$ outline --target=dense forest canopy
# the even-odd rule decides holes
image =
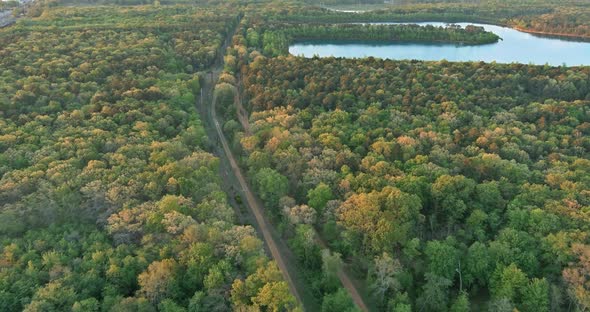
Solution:
[[[361,13],[339,12],[323,7],[348,1],[182,1],[106,0],[90,1],[53,0],[36,2],[14,26],[0,30],[0,311],[301,311],[280,266],[268,258],[257,230],[236,217],[238,197],[230,198],[221,159],[211,154],[220,150],[206,129],[218,119],[197,113],[196,105],[217,104],[223,130],[250,183],[289,250],[288,254],[321,312],[359,311],[358,296],[374,311],[587,311],[590,307],[590,67],[560,67],[474,62],[430,62],[371,59],[304,58],[288,55],[288,44],[295,40],[409,40],[481,43],[497,41],[499,37],[474,26],[463,29],[410,26],[370,26],[349,24],[357,22],[402,21],[487,22],[537,32],[590,37],[590,5],[583,1],[524,0],[438,1],[408,0],[370,6],[372,10]],[[202,91],[210,86],[213,100],[203,104]],[[346,273],[353,277],[352,286],[342,282]],[[359,7],[372,1],[353,2]]]
[[[235,225],[234,212],[229,206],[218,175],[219,160],[205,150],[209,142],[194,106],[202,80],[197,71],[208,67],[218,55],[222,41],[237,20],[238,12],[223,13],[191,7],[167,7],[163,9],[144,7],[115,9],[111,8],[59,8],[45,12],[40,19],[20,21],[18,25],[0,32],[0,234],[0,306],[2,311],[181,311],[220,311],[256,305],[270,309],[294,308],[295,303],[280,273],[264,254],[261,243],[252,227]]]
[[[242,72],[245,93],[255,113],[251,116],[252,136],[243,136],[240,143],[246,154],[246,162],[255,180],[259,171],[269,166],[290,183],[284,195],[294,198],[293,203],[314,208],[316,217],[313,222],[338,252],[352,257],[371,271],[384,253],[399,260],[398,286],[388,289],[382,307],[395,308],[397,296],[407,292],[416,305],[431,304],[422,309],[444,311],[451,303],[427,298],[430,286],[442,292],[442,298],[456,297],[459,287],[473,295],[488,293],[490,306],[505,301],[523,311],[534,311],[534,307],[548,307],[549,295],[583,301],[582,294],[576,295],[577,283],[566,274],[570,269],[587,242],[588,220],[583,212],[588,209],[589,169],[589,72],[587,68],[551,68],[535,66],[473,63],[419,63],[371,60],[279,58],[259,59]],[[283,206],[276,202],[268,202],[274,214],[292,213],[297,206]],[[525,281],[520,287],[500,279],[514,277],[507,270],[518,272]],[[528,287],[544,287],[533,296]],[[507,294],[503,287],[518,288]]]
[[[264,15],[254,10],[248,11],[226,59],[226,69],[243,97],[241,101],[251,113],[247,128],[239,127],[239,120],[228,120],[226,124],[253,182],[269,213],[276,217],[316,292],[327,295],[322,299],[329,312],[338,291],[324,281],[325,255],[306,238],[314,236],[324,240],[366,283],[374,309],[381,311],[469,311],[470,307],[490,311],[565,311],[584,310],[590,308],[587,272],[589,246],[588,227],[590,149],[590,71],[588,67],[557,67],[514,64],[399,61],[374,59],[302,58],[274,52],[266,43],[274,41],[263,29],[281,21],[312,23],[308,29],[320,28],[318,22],[348,22],[369,19],[387,20],[404,11],[447,18],[444,6],[411,6],[357,15],[293,6]],[[522,14],[499,6],[488,17]],[[228,101],[224,115],[231,119],[239,109]],[[552,9],[541,7],[530,16]],[[457,17],[468,7],[458,6]]]

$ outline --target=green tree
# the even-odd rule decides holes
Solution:
[[[145,298],[140,298],[128,297],[121,300],[111,307],[110,311],[117,312],[135,311],[156,312],[156,308]]]
[[[439,217],[446,219],[448,225],[453,225],[463,220],[469,207],[471,204],[471,198],[476,185],[474,181],[463,176],[457,176],[443,175],[436,179],[436,180],[432,185],[432,193],[434,200],[435,208]]]
[[[214,96],[216,100],[216,107],[222,112],[225,119],[231,119],[235,118],[236,114],[236,108],[234,102],[235,95],[237,91],[233,85],[224,82],[216,85],[214,92]]]
[[[164,299],[158,306],[158,311],[163,312],[186,312],[187,310],[172,300],[170,299]]]
[[[511,264],[507,267],[499,266],[497,267],[491,279],[490,286],[490,290],[493,298],[506,298],[513,302],[518,302],[522,297],[522,293],[527,285],[528,283],[528,278],[515,264]]]
[[[259,34],[254,29],[250,28],[248,28],[246,38],[249,46],[254,47],[258,47],[259,45]]]
[[[470,310],[469,298],[466,292],[461,292],[459,295],[452,304],[449,310],[449,312],[469,312]]]
[[[64,285],[59,281],[53,281],[38,290],[34,295],[29,305],[26,306],[23,311],[29,312],[54,311],[62,311],[71,309],[76,299],[76,295],[74,289],[66,285]]]
[[[446,311],[449,303],[449,289],[452,284],[451,280],[436,275],[431,273],[426,273],[426,282],[423,287],[423,290],[417,301],[417,305],[421,311]]]
[[[340,283],[339,279],[338,274],[342,267],[343,263],[341,259],[341,255],[338,253],[331,253],[328,249],[324,249],[321,251],[322,263],[323,281],[326,289],[332,289],[337,288]]]
[[[549,286],[548,282],[544,279],[540,279],[534,278],[525,287],[522,292],[522,301],[519,308],[523,311],[540,312],[547,312],[550,310],[549,295]]]
[[[335,293],[328,294],[323,297],[321,309],[322,312],[356,312],[360,311],[355,305],[348,293],[344,288],[339,288]]]
[[[289,242],[292,249],[295,254],[305,266],[307,269],[318,269],[321,265],[321,257],[320,250],[315,241],[316,234],[315,231],[311,225],[301,224],[295,227],[295,235]]]
[[[310,190],[307,195],[308,199],[308,204],[312,207],[317,210],[318,214],[322,214],[327,202],[333,199],[333,195],[332,191],[329,186],[323,183],[319,183],[314,189]]]
[[[72,307],[72,312],[96,312],[100,311],[100,305],[99,301],[95,298],[89,298],[87,299],[75,302],[73,306]]]
[[[454,245],[454,239],[450,237],[443,241],[438,241],[434,240],[427,243],[425,250],[425,255],[427,256],[428,266],[428,271],[432,274],[452,280],[457,273],[460,259],[459,250]]]
[[[254,177],[254,184],[261,198],[270,210],[275,212],[278,207],[279,199],[287,194],[288,190],[288,182],[287,178],[271,168],[263,168],[256,173]]]
[[[500,298],[496,299],[492,299],[489,304],[488,307],[488,311],[491,312],[514,312],[515,307],[513,303],[507,298]]]
[[[479,242],[475,242],[468,248],[466,258],[463,267],[463,276],[465,283],[468,287],[473,285],[486,286],[493,269],[490,259],[490,255],[487,246],[484,244]]]

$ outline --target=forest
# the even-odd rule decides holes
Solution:
[[[337,304],[343,290],[326,278],[326,254],[315,241],[322,240],[329,244],[331,261],[347,268],[365,283],[374,311],[584,311],[590,308],[588,280],[588,217],[590,177],[590,69],[586,67],[558,67],[515,64],[403,61],[373,59],[303,58],[282,54],[275,58],[265,47],[261,23],[294,18],[293,10],[287,8],[273,16],[247,12],[226,59],[227,83],[234,84],[250,114],[247,128],[235,117],[238,110],[230,97],[222,111],[227,120],[224,126],[255,188],[305,270],[305,276],[326,311],[340,311],[347,306]]]
[[[405,304],[425,311],[442,311],[459,304],[467,304],[467,296],[487,297],[494,311],[549,311],[550,306],[566,308],[571,302],[588,309],[582,263],[588,252],[588,220],[583,211],[588,210],[589,168],[589,70],[512,65],[452,63],[418,63],[371,60],[281,58],[256,60],[243,73],[244,90],[252,109],[250,136],[237,134],[255,185],[265,174],[286,184],[278,190],[261,183],[258,189],[268,208],[284,222],[295,244],[303,244],[300,233],[317,228],[334,249],[355,263],[351,266],[365,273],[379,294],[383,310],[396,310]],[[312,250],[298,254],[311,270],[322,270],[317,265],[320,254]],[[374,276],[387,264],[387,278]]]
[[[288,54],[288,44],[300,40],[411,41],[480,44],[498,41],[499,37],[480,28],[367,25],[349,23],[418,21],[487,22],[527,30],[579,36],[590,36],[590,5],[576,1],[528,0],[434,1],[408,0],[365,13],[342,13],[297,1],[177,1],[109,0],[87,1],[54,0],[37,2],[15,25],[0,30],[0,311],[293,311],[352,312],[362,311],[357,296],[367,304],[369,311],[444,311],[546,312],[590,311],[590,67],[544,66],[500,63],[299,57]],[[269,257],[269,248],[258,227],[237,217],[245,202],[227,185],[225,160],[209,131],[216,118],[198,112],[208,100],[216,104],[224,133],[269,221],[289,250],[286,254],[311,296],[301,305],[279,263]],[[353,285],[345,285],[342,275],[351,276]],[[202,95],[211,87],[212,99]],[[324,4],[347,4],[339,0]]]
[[[318,6],[303,6],[296,4],[278,7],[271,6],[267,10],[272,10],[275,14],[264,14],[259,18],[308,23],[322,23],[331,22],[335,23],[350,22],[425,22],[429,21],[486,23],[510,26],[532,32],[549,33],[576,36],[584,38],[590,37],[590,3],[581,1],[522,0],[516,1],[486,0],[467,2],[458,1],[440,2],[427,0],[425,4],[420,1],[407,1],[410,3],[403,5],[385,5],[378,9],[353,13],[338,12]]]
[[[233,209],[229,205],[218,174],[219,159],[206,151],[210,144],[194,105],[203,77],[198,71],[209,66],[218,53],[224,36],[237,20],[237,14],[185,7],[139,8],[59,8],[45,12],[40,19],[19,21],[19,25],[0,31],[0,243],[0,311],[225,311],[234,308],[262,307],[271,311],[297,307],[276,265],[268,259],[253,227],[237,224]],[[167,21],[161,28],[157,20],[161,18]]]

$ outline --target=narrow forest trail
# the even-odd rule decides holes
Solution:
[[[303,283],[293,283],[293,277],[296,273],[290,274],[289,271],[293,271],[294,266],[286,264],[286,258],[295,259],[278,234],[271,235],[271,231],[277,233],[272,226],[266,219],[262,205],[252,192],[237,163],[217,118],[215,106],[217,102],[213,93],[213,89],[223,67],[223,56],[220,63],[215,65],[211,78],[212,80],[208,86],[206,94],[209,95],[211,106],[207,115],[215,127],[216,132],[226,157],[243,193],[246,197],[247,206],[256,219],[257,228],[261,234],[278,266],[289,285],[291,291],[300,303],[303,303],[301,296],[302,292],[309,291],[309,289],[297,291],[302,287]],[[358,291],[357,287],[343,267],[338,270],[338,278],[358,308],[364,312],[368,312],[369,308]],[[239,85],[234,100],[237,110],[238,119],[244,130],[247,135],[251,135],[248,114],[242,103],[241,91],[241,85]],[[326,243],[322,240],[320,236],[316,235],[317,238],[316,243],[323,249],[329,249]],[[313,311],[318,308],[312,308],[308,305],[303,305],[307,311]],[[277,248],[277,241],[280,242],[281,248]],[[289,254],[285,258],[284,254]],[[277,240],[272,237],[277,237]],[[225,54],[225,47],[223,51]],[[292,260],[291,263],[296,262]]]
[[[310,297],[309,293],[310,289],[305,287],[301,277],[296,270],[296,266],[292,264],[294,257],[277,232],[266,218],[262,205],[251,190],[231,150],[216,114],[216,99],[214,93],[214,88],[223,69],[223,57],[237,28],[227,37],[221,49],[220,55],[205,78],[200,108],[201,115],[207,117],[209,125],[215,128],[208,132],[211,141],[221,145],[222,149],[218,150],[216,154],[226,160],[233,175],[229,178],[229,172],[224,172],[225,178],[237,183],[240,192],[245,196],[248,212],[254,217],[255,227],[260,233],[272,257],[275,261],[296,300],[307,311],[315,311],[319,308],[317,304],[305,299]],[[337,273],[339,279],[357,307],[364,312],[369,312],[368,307],[353,281],[344,269],[340,268]],[[250,135],[248,115],[241,102],[240,89],[234,98],[238,111],[238,117],[247,135]],[[328,249],[327,245],[320,239],[316,242],[324,249]],[[233,190],[229,183],[224,183],[230,195]]]
[[[365,303],[360,293],[355,284],[343,267],[339,267],[338,270],[337,275],[342,285],[348,292],[353,301],[360,310],[364,312],[368,312],[369,310],[368,306]],[[323,249],[329,250],[329,247],[327,245],[318,234],[316,241],[319,246]]]
[[[337,274],[338,277],[342,285],[347,291],[355,304],[361,311],[368,312],[369,309],[353,280],[349,276],[344,268],[339,268]],[[232,169],[240,181],[240,182],[249,202],[251,197],[256,208],[253,210],[258,210],[262,211],[258,202],[254,197],[247,185],[243,177],[240,169],[235,162],[233,155],[223,137],[222,144],[224,145],[224,149],[230,160]],[[241,98],[238,93],[235,97],[235,103],[238,109],[237,113],[246,134],[250,136],[248,115],[241,102]],[[329,248],[325,242],[318,235],[316,241],[317,244],[323,249],[329,250]],[[223,135],[214,113],[214,122],[216,127],[222,136]],[[215,99],[213,99],[213,105],[215,105]],[[241,183],[243,179],[244,184]]]
[[[224,180],[224,187],[227,194],[233,194],[240,193],[244,195],[248,213],[254,218],[246,217],[241,218],[251,220],[253,225],[261,235],[271,257],[275,261],[297,302],[306,311],[314,311],[319,308],[317,304],[308,299],[310,295],[306,293],[310,290],[305,288],[301,281],[302,277],[297,275],[295,267],[289,259],[293,257],[284,243],[274,237],[280,237],[265,217],[262,206],[252,192],[230,148],[216,114],[216,101],[214,90],[216,84],[223,69],[223,58],[232,38],[239,26],[239,21],[237,26],[228,36],[220,49],[219,56],[204,78],[200,103],[197,107],[202,117],[206,118],[205,122],[208,126],[207,132],[211,142],[215,144],[214,151],[222,161],[222,176]],[[236,95],[235,101],[240,101],[239,95]],[[241,214],[238,206],[233,208]],[[241,114],[248,114],[243,110]]]
[[[301,297],[286,264],[286,262],[281,252],[280,252],[274,239],[270,232],[270,227],[269,223],[264,216],[263,210],[254,197],[236,161],[224,135],[222,129],[216,116],[216,111],[215,109],[216,99],[214,95],[211,102],[212,106],[210,111],[212,120],[226,156],[232,170],[239,183],[246,198],[247,204],[254,216],[264,240],[270,252],[272,257],[276,262],[283,275],[284,279],[289,285],[291,292],[296,298],[300,305],[303,305]]]

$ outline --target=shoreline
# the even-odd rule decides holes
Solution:
[[[590,35],[581,35],[565,33],[551,32],[542,31],[514,26],[508,23],[504,23],[500,21],[494,21],[496,22],[489,21],[484,22],[475,22],[478,23],[484,23],[497,26],[503,27],[507,27],[521,32],[528,33],[534,35],[546,36],[550,37],[566,39],[578,39],[584,41],[590,41]],[[371,10],[346,10],[325,6],[320,6],[320,8],[326,9],[333,12],[350,13],[356,14],[361,13],[365,13],[375,11],[375,9]]]
[[[437,40],[409,40],[387,39],[333,39],[311,38],[297,38],[290,42],[289,41],[289,46],[296,44],[313,44],[316,42],[326,43],[349,44],[367,43],[373,45],[380,46],[378,45],[401,44],[421,44],[441,46],[446,45],[471,46],[479,46],[493,44],[499,42],[502,38],[492,42],[477,43],[473,42],[459,41]]]
[[[548,32],[529,29],[519,27],[515,27],[507,26],[513,29],[521,32],[528,33],[534,35],[548,36],[558,38],[581,39],[584,41],[590,41],[590,35],[582,35],[563,33]]]

